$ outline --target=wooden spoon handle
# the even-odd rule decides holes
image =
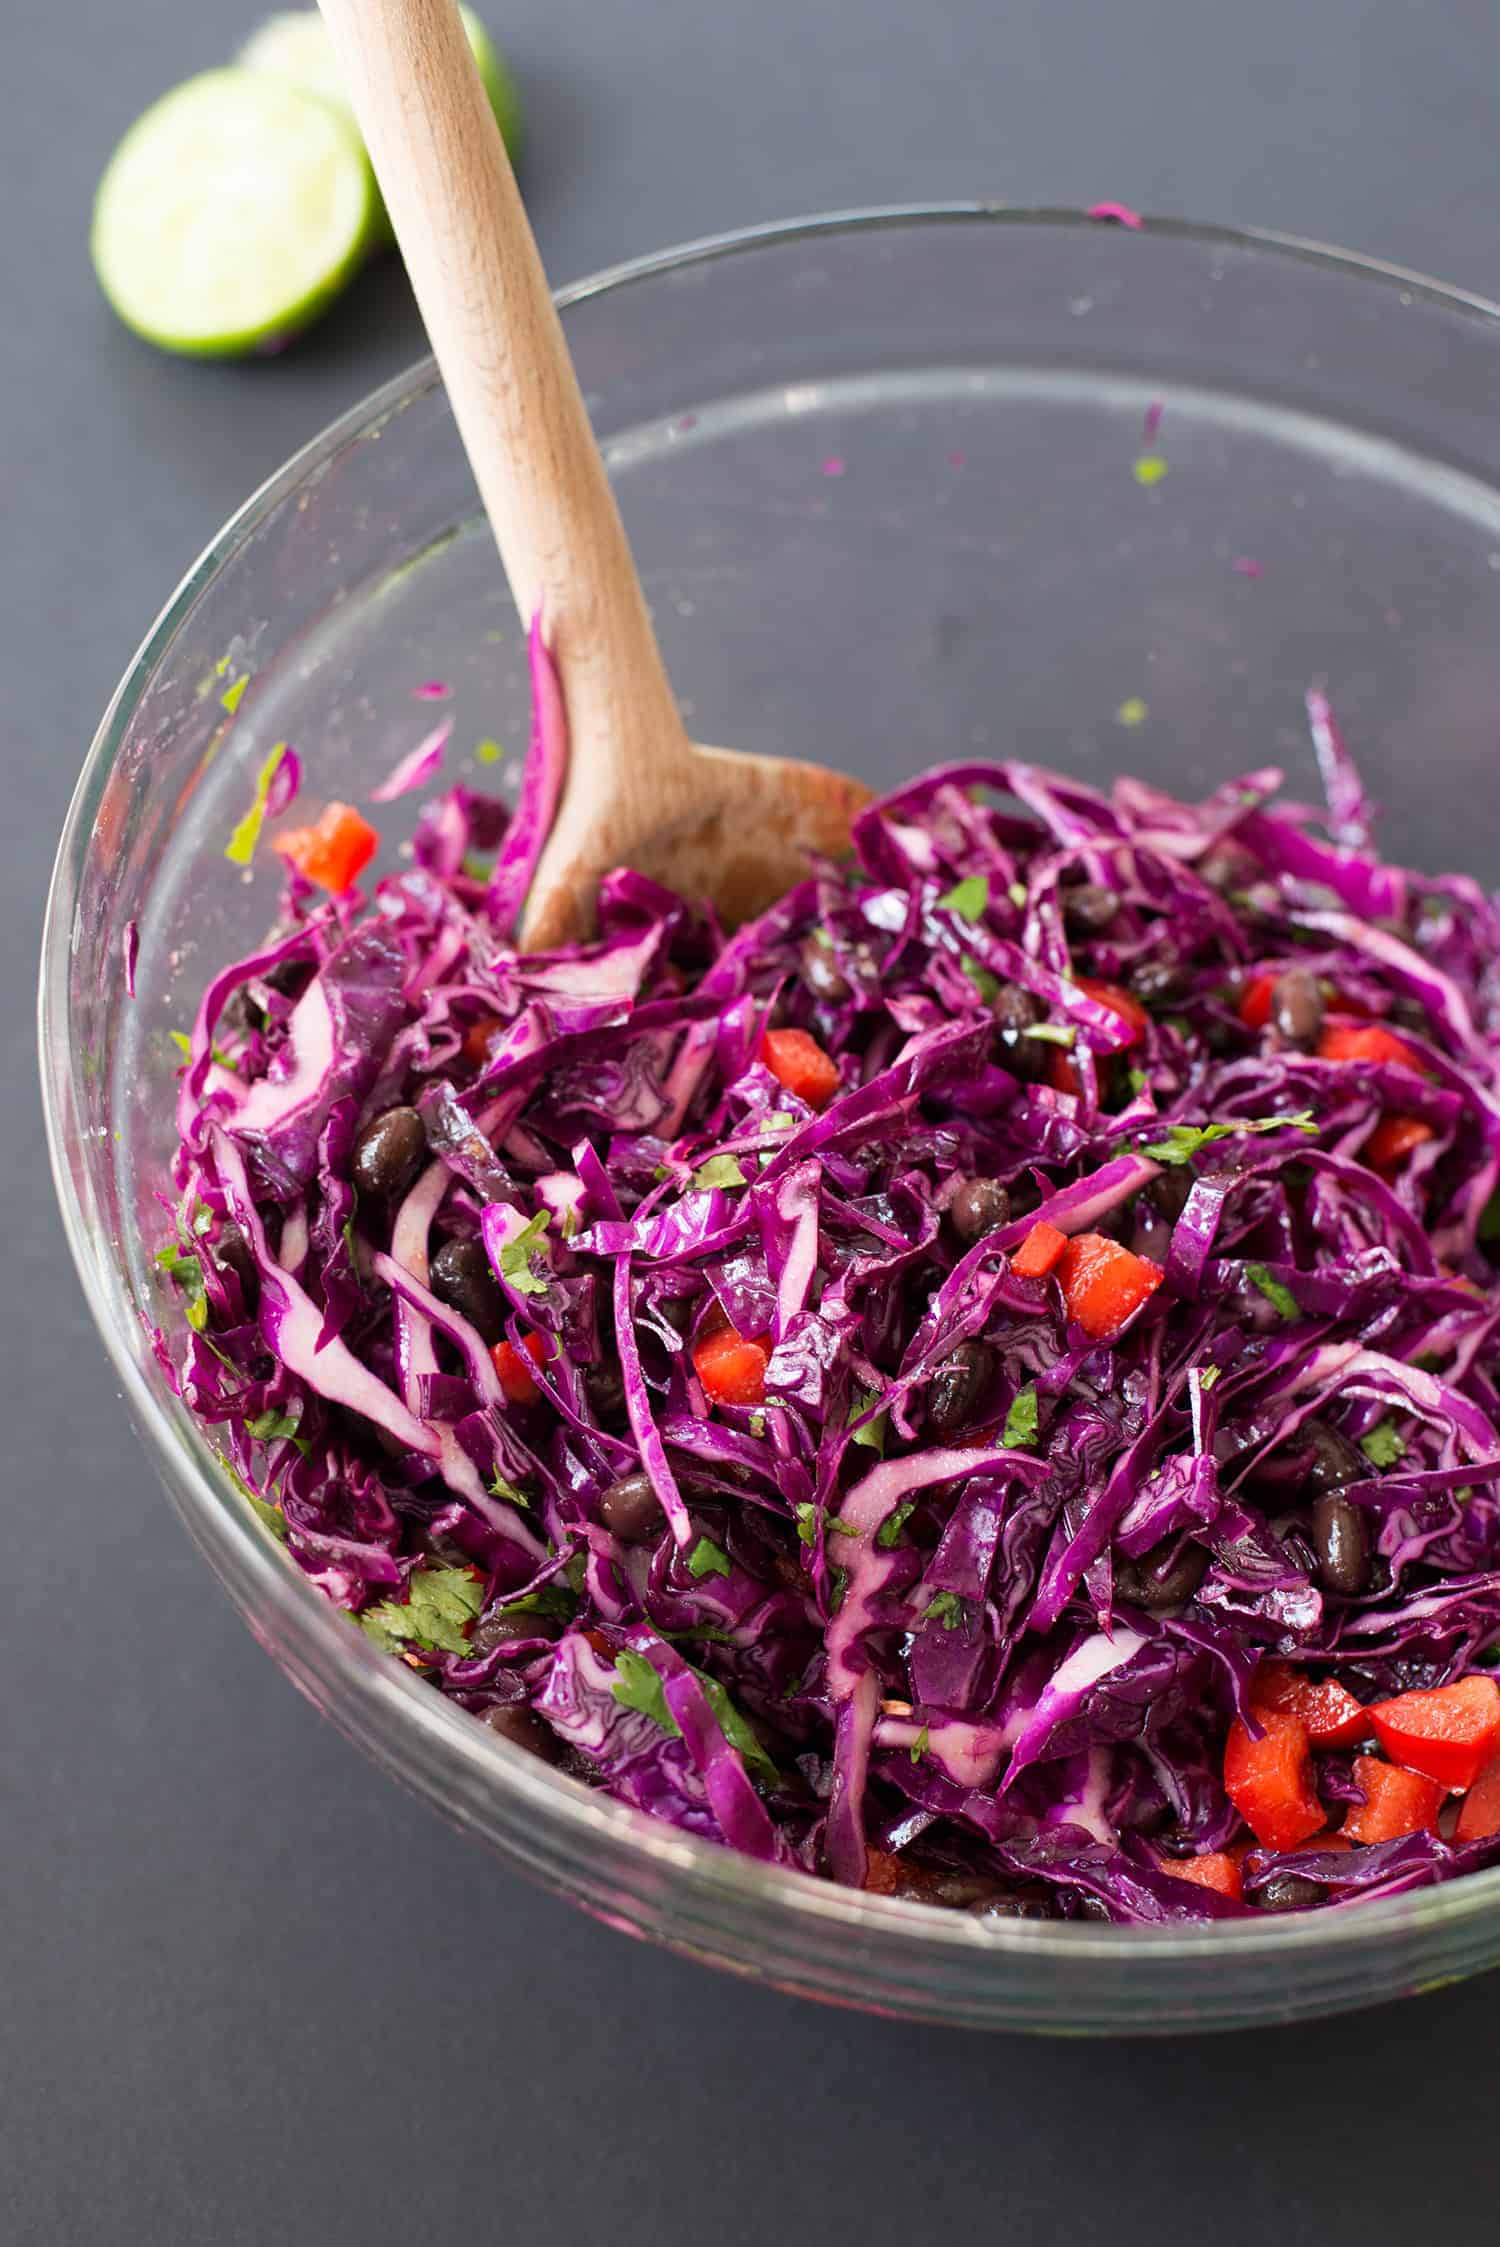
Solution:
[[[607,796],[625,774],[648,786],[642,764],[687,759],[688,749],[627,541],[504,146],[453,0],[319,0],[522,620],[538,611],[562,679],[571,733],[570,793]]]

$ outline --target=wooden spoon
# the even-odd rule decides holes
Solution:
[[[523,914],[522,942],[541,949],[580,938],[592,929],[599,878],[626,864],[692,897],[710,897],[731,924],[757,913],[807,874],[806,853],[846,851],[851,817],[870,794],[862,784],[816,765],[702,746],[689,741],[674,700],[636,570],[506,153],[453,0],[319,0],[522,620],[538,613],[562,682],[571,742],[565,792]]]

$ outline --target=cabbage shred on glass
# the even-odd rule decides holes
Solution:
[[[1107,797],[1032,766],[970,763],[925,774],[859,816],[852,849],[739,932],[629,871],[604,884],[596,942],[523,957],[510,936],[561,781],[561,702],[534,636],[538,718],[519,812],[458,786],[426,808],[407,870],[330,898],[293,872],[279,932],[206,992],[180,1082],[181,1146],[160,1259],[179,1296],[158,1349],[266,1526],[334,1604],[475,1718],[656,1819],[803,1874],[992,1915],[1161,1922],[1335,1904],[1416,1886],[1500,1859],[1500,1698],[1486,1660],[1500,1639],[1500,1310],[1492,1261],[1500,1170],[1500,912],[1473,882],[1385,865],[1327,704],[1309,698],[1329,810],[1277,802],[1280,774],[1257,771],[1188,806],[1127,778]]]

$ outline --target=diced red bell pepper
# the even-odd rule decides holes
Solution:
[[[1149,1013],[1131,992],[1111,982],[1080,977],[1075,980],[1075,988],[1097,1003],[1122,1017],[1132,1033],[1129,1044],[1136,1043],[1149,1027]]]
[[[1329,1829],[1310,1837],[1297,1845],[1291,1854],[1319,1852],[1324,1853],[1347,1853],[1353,1845],[1342,1831]]]
[[[1254,1032],[1261,1031],[1269,1021],[1272,999],[1277,976],[1262,973],[1253,977],[1245,988],[1238,1009],[1239,1018],[1244,1027]]]
[[[1012,1256],[1012,1269],[1017,1275],[1030,1278],[1043,1278],[1052,1271],[1068,1248],[1068,1236],[1046,1220],[1034,1224]]]
[[[1492,1675],[1474,1674],[1434,1690],[1414,1690],[1373,1705],[1368,1712],[1379,1743],[1393,1760],[1453,1791],[1467,1790],[1500,1749],[1500,1687]]]
[[[379,833],[350,805],[330,801],[314,826],[290,830],[275,839],[274,848],[307,879],[337,895],[349,888],[378,849]]]
[[[1160,1859],[1161,1869],[1171,1876],[1212,1890],[1220,1895],[1237,1902],[1243,1900],[1243,1880],[1241,1866],[1234,1856],[1222,1852],[1213,1852],[1182,1860]]]
[[[1071,1238],[1056,1267],[1069,1317],[1093,1341],[1111,1338],[1162,1283],[1164,1273],[1159,1266],[1097,1233],[1081,1233]]]
[[[532,1365],[539,1367],[546,1362],[546,1348],[541,1336],[533,1331],[524,1336],[524,1356],[506,1338],[494,1345],[491,1353],[496,1372],[507,1399],[514,1404],[530,1404],[537,1401],[541,1393],[532,1375]]]
[[[462,1051],[466,1060],[478,1067],[483,1067],[489,1059],[491,1042],[496,1034],[503,1026],[501,1018],[495,1015],[483,1015],[468,1028],[463,1038]]]
[[[1261,1738],[1255,1740],[1242,1720],[1234,1721],[1225,1750],[1224,1785],[1229,1798],[1262,1845],[1279,1851],[1290,1850],[1326,1825],[1326,1812],[1313,1784],[1308,1728],[1301,1718],[1288,1712],[1266,1709],[1256,1712],[1263,1729]]]
[[[1467,1792],[1459,1814],[1454,1836],[1455,1840],[1463,1842],[1488,1838],[1500,1832],[1500,1757],[1496,1757],[1473,1783]]]
[[[807,1032],[797,1029],[769,1030],[762,1039],[760,1059],[786,1090],[815,1110],[825,1107],[839,1087],[839,1072],[836,1063]]]
[[[1076,1066],[1068,1053],[1055,1047],[1048,1058],[1045,1080],[1052,1089],[1076,1098],[1081,1097],[1082,1083]]]
[[[1381,1025],[1372,1023],[1356,1024],[1333,1023],[1324,1028],[1317,1049],[1318,1058],[1328,1061],[1357,1061],[1398,1064],[1422,1074],[1422,1064],[1409,1046]]]
[[[1399,1114],[1385,1114],[1371,1133],[1362,1150],[1365,1161],[1379,1173],[1394,1174],[1404,1159],[1420,1145],[1434,1137],[1433,1127],[1420,1118]]]
[[[1267,1663],[1257,1672],[1251,1687],[1251,1704],[1257,1711],[1270,1710],[1297,1715],[1306,1725],[1313,1746],[1351,1746],[1374,1736],[1370,1712],[1332,1678],[1314,1678],[1287,1664]]]
[[[1353,1777],[1367,1799],[1350,1808],[1341,1830],[1351,1841],[1369,1845],[1424,1830],[1434,1830],[1444,1798],[1444,1789],[1435,1780],[1368,1755],[1354,1758]]]
[[[765,1399],[765,1375],[773,1347],[770,1335],[747,1339],[727,1324],[701,1337],[692,1350],[694,1369],[710,1403],[755,1406]]]

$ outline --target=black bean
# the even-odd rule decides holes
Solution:
[[[1363,1456],[1345,1436],[1325,1422],[1314,1419],[1303,1424],[1296,1439],[1298,1447],[1310,1454],[1304,1470],[1304,1491],[1314,1497],[1343,1488],[1368,1476],[1371,1470]]]
[[[423,1167],[428,1153],[426,1131],[416,1108],[397,1105],[366,1124],[354,1142],[351,1169],[358,1192],[392,1203],[404,1199]]]
[[[1295,1873],[1280,1873],[1273,1876],[1254,1891],[1250,1900],[1261,1909],[1275,1911],[1298,1909],[1322,1903],[1325,1899],[1325,1891],[1320,1884]]]
[[[549,1761],[553,1758],[556,1745],[554,1735],[526,1704],[495,1704],[484,1712],[483,1721],[501,1737],[527,1752]]]
[[[830,1004],[845,1000],[851,995],[851,986],[837,965],[830,946],[817,933],[805,940],[801,953],[801,971],[804,982],[816,998]]]
[[[1192,1596],[1205,1574],[1209,1556],[1202,1546],[1189,1542],[1173,1558],[1172,1541],[1168,1538],[1137,1559],[1115,1556],[1113,1567],[1114,1591],[1119,1598],[1153,1612],[1176,1606]]]
[[[1367,1588],[1370,1569],[1370,1546],[1367,1521],[1363,1512],[1340,1489],[1317,1495],[1312,1508],[1312,1534],[1319,1579],[1327,1590],[1350,1598],[1358,1595]]]
[[[987,1876],[963,1872],[949,1868],[930,1867],[898,1859],[893,1886],[888,1892],[899,1898],[951,1909],[971,1909],[977,1906],[991,1890],[992,1882]]]
[[[1041,1022],[1045,1010],[1037,998],[1022,986],[1009,981],[1000,983],[992,1004],[992,1010],[997,1027],[1003,1032],[1021,1032]]]
[[[610,1363],[598,1363],[587,1368],[583,1377],[586,1397],[596,1419],[602,1423],[615,1423],[621,1419],[626,1410],[626,1395],[623,1375],[617,1365]]]
[[[1183,1212],[1195,1181],[1195,1173],[1189,1164],[1164,1168],[1145,1188],[1146,1197],[1159,1214],[1174,1224]]]
[[[604,1492],[599,1502],[600,1519],[608,1530],[626,1544],[642,1543],[656,1534],[664,1518],[660,1501],[647,1475],[637,1473],[619,1479]]]
[[[491,1654],[504,1645],[548,1635],[541,1627],[543,1619],[534,1614],[509,1612],[502,1606],[497,1606],[478,1620],[470,1635],[469,1644],[471,1656],[479,1657]]]
[[[213,1249],[215,1263],[234,1274],[239,1283],[247,1309],[253,1306],[258,1295],[259,1276],[249,1244],[238,1225],[230,1221],[222,1225]]]
[[[1010,1216],[1010,1197],[1006,1189],[992,1178],[977,1177],[966,1180],[954,1196],[947,1213],[952,1230],[963,1243],[971,1244],[1008,1223]]]
[[[312,977],[314,970],[312,964],[303,958],[287,957],[273,965],[259,980],[269,988],[281,995],[293,998],[298,997]]]
[[[927,1423],[937,1435],[953,1434],[970,1422],[981,1407],[994,1378],[995,1354],[984,1342],[971,1341],[960,1343],[938,1367],[927,1388]]]
[[[1192,986],[1192,976],[1188,970],[1175,962],[1148,959],[1139,963],[1130,975],[1130,985],[1135,994],[1147,1005],[1169,1005],[1177,1003],[1187,996]]]
[[[1102,933],[1116,918],[1120,908],[1120,899],[1100,884],[1086,881],[1061,891],[1061,906],[1064,924],[1069,934],[1085,937]]]
[[[1052,1920],[1056,1916],[1050,1891],[1038,1888],[997,1892],[970,1906],[971,1914],[982,1921],[1023,1920],[1040,1921]]]
[[[488,1347],[503,1339],[506,1310],[504,1298],[493,1275],[481,1240],[449,1240],[432,1258],[430,1266],[430,1290],[466,1318]]]
[[[1303,1049],[1311,1049],[1317,1042],[1323,1026],[1324,1004],[1318,979],[1307,969],[1294,968],[1281,975],[1272,987],[1269,1020],[1282,1042]]]

